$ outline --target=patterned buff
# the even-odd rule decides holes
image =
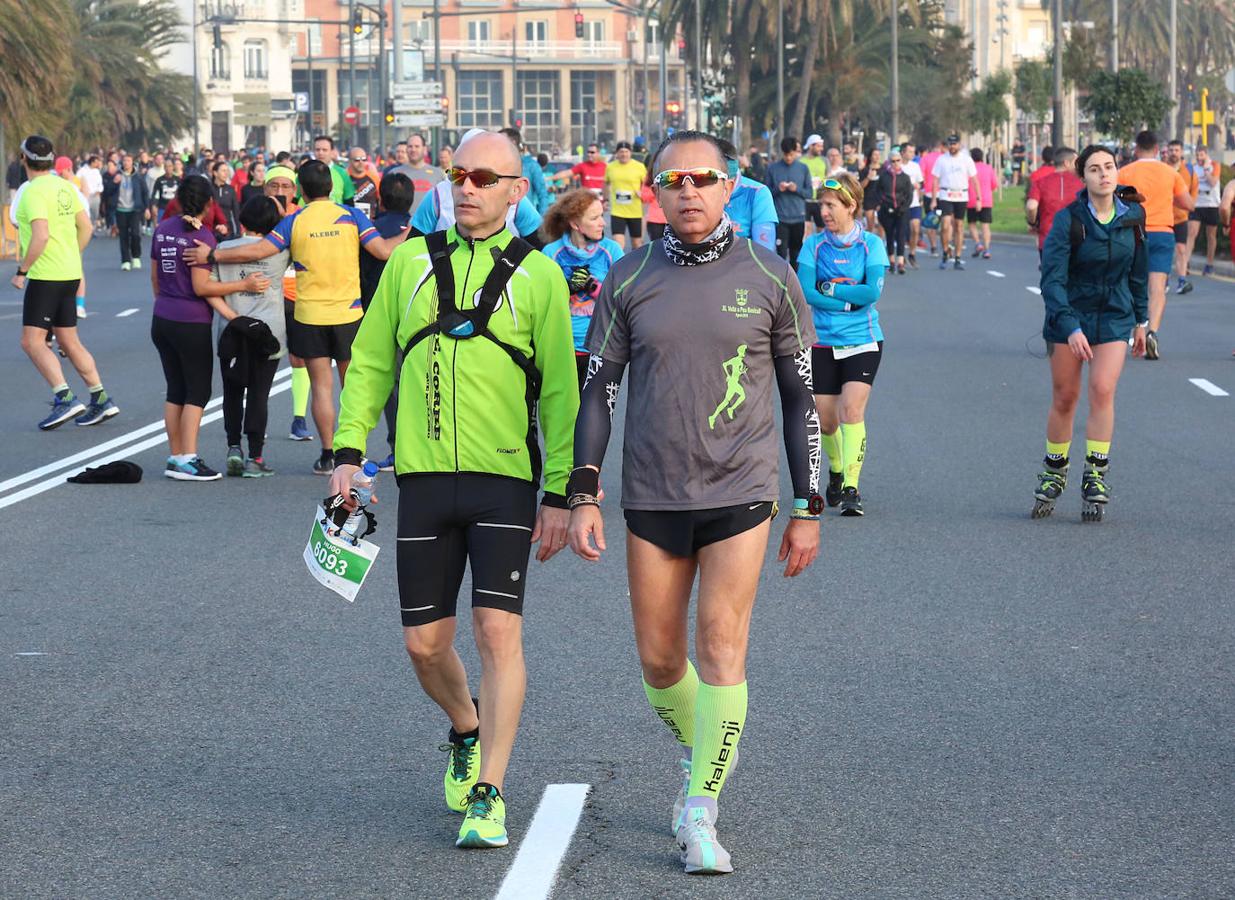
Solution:
[[[734,229],[727,215],[722,215],[721,223],[702,242],[695,244],[684,244],[678,237],[670,225],[666,225],[662,238],[662,244],[667,258],[677,266],[692,266],[705,264],[719,259],[734,242]]]

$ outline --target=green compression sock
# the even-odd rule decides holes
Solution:
[[[291,379],[292,384],[291,389],[293,404],[293,416],[302,418],[306,416],[310,390],[310,379],[306,368],[293,368]]]
[[[843,458],[842,435],[841,429],[839,428],[830,435],[826,433],[822,433],[822,443],[829,460],[829,471],[835,473],[843,472]]]
[[[1070,447],[1070,441],[1062,442],[1053,442],[1047,439],[1046,446],[1046,457],[1054,461],[1061,461],[1068,458]]]
[[[747,685],[745,681],[737,685],[719,687],[699,682],[695,712],[695,750],[688,796],[708,798],[715,801],[731,769],[747,712]]]
[[[1086,446],[1087,456],[1105,460],[1109,455],[1111,441],[1106,441],[1086,440]]]
[[[652,708],[673,734],[678,743],[684,747],[689,758],[694,741],[696,697],[699,686],[699,681],[696,670],[688,659],[686,671],[682,679],[677,683],[666,688],[655,688],[643,681],[644,689]]]
[[[866,451],[866,431],[864,421],[852,424],[842,423],[839,430],[842,434],[844,462],[844,487],[858,487],[860,474]]]

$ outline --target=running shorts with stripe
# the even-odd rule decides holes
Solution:
[[[470,562],[472,585],[472,606],[494,608],[521,615],[537,500],[536,485],[518,479],[477,473],[416,474],[399,477],[397,572],[403,627],[413,627],[456,616],[458,594],[466,565]]]

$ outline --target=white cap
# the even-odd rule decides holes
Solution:
[[[804,149],[808,149],[813,145],[817,143],[822,144],[824,139],[818,134],[812,134],[806,138],[804,145]]]

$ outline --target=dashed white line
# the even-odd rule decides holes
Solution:
[[[542,900],[549,897],[560,865],[579,821],[590,786],[586,784],[550,784],[546,789],[515,859],[502,884],[496,900]]]
[[[1026,290],[1036,295],[1041,295],[1041,290],[1039,287],[1030,285],[1031,286],[1026,286]]]
[[[115,317],[127,317],[135,314],[140,311],[139,308],[129,308],[117,313]]]
[[[997,278],[1004,278],[1006,277],[1004,273],[994,270],[990,270],[986,270],[987,274]]]
[[[1198,388],[1212,396],[1219,397],[1224,397],[1229,396],[1228,392],[1204,378],[1190,378],[1189,381]]]

